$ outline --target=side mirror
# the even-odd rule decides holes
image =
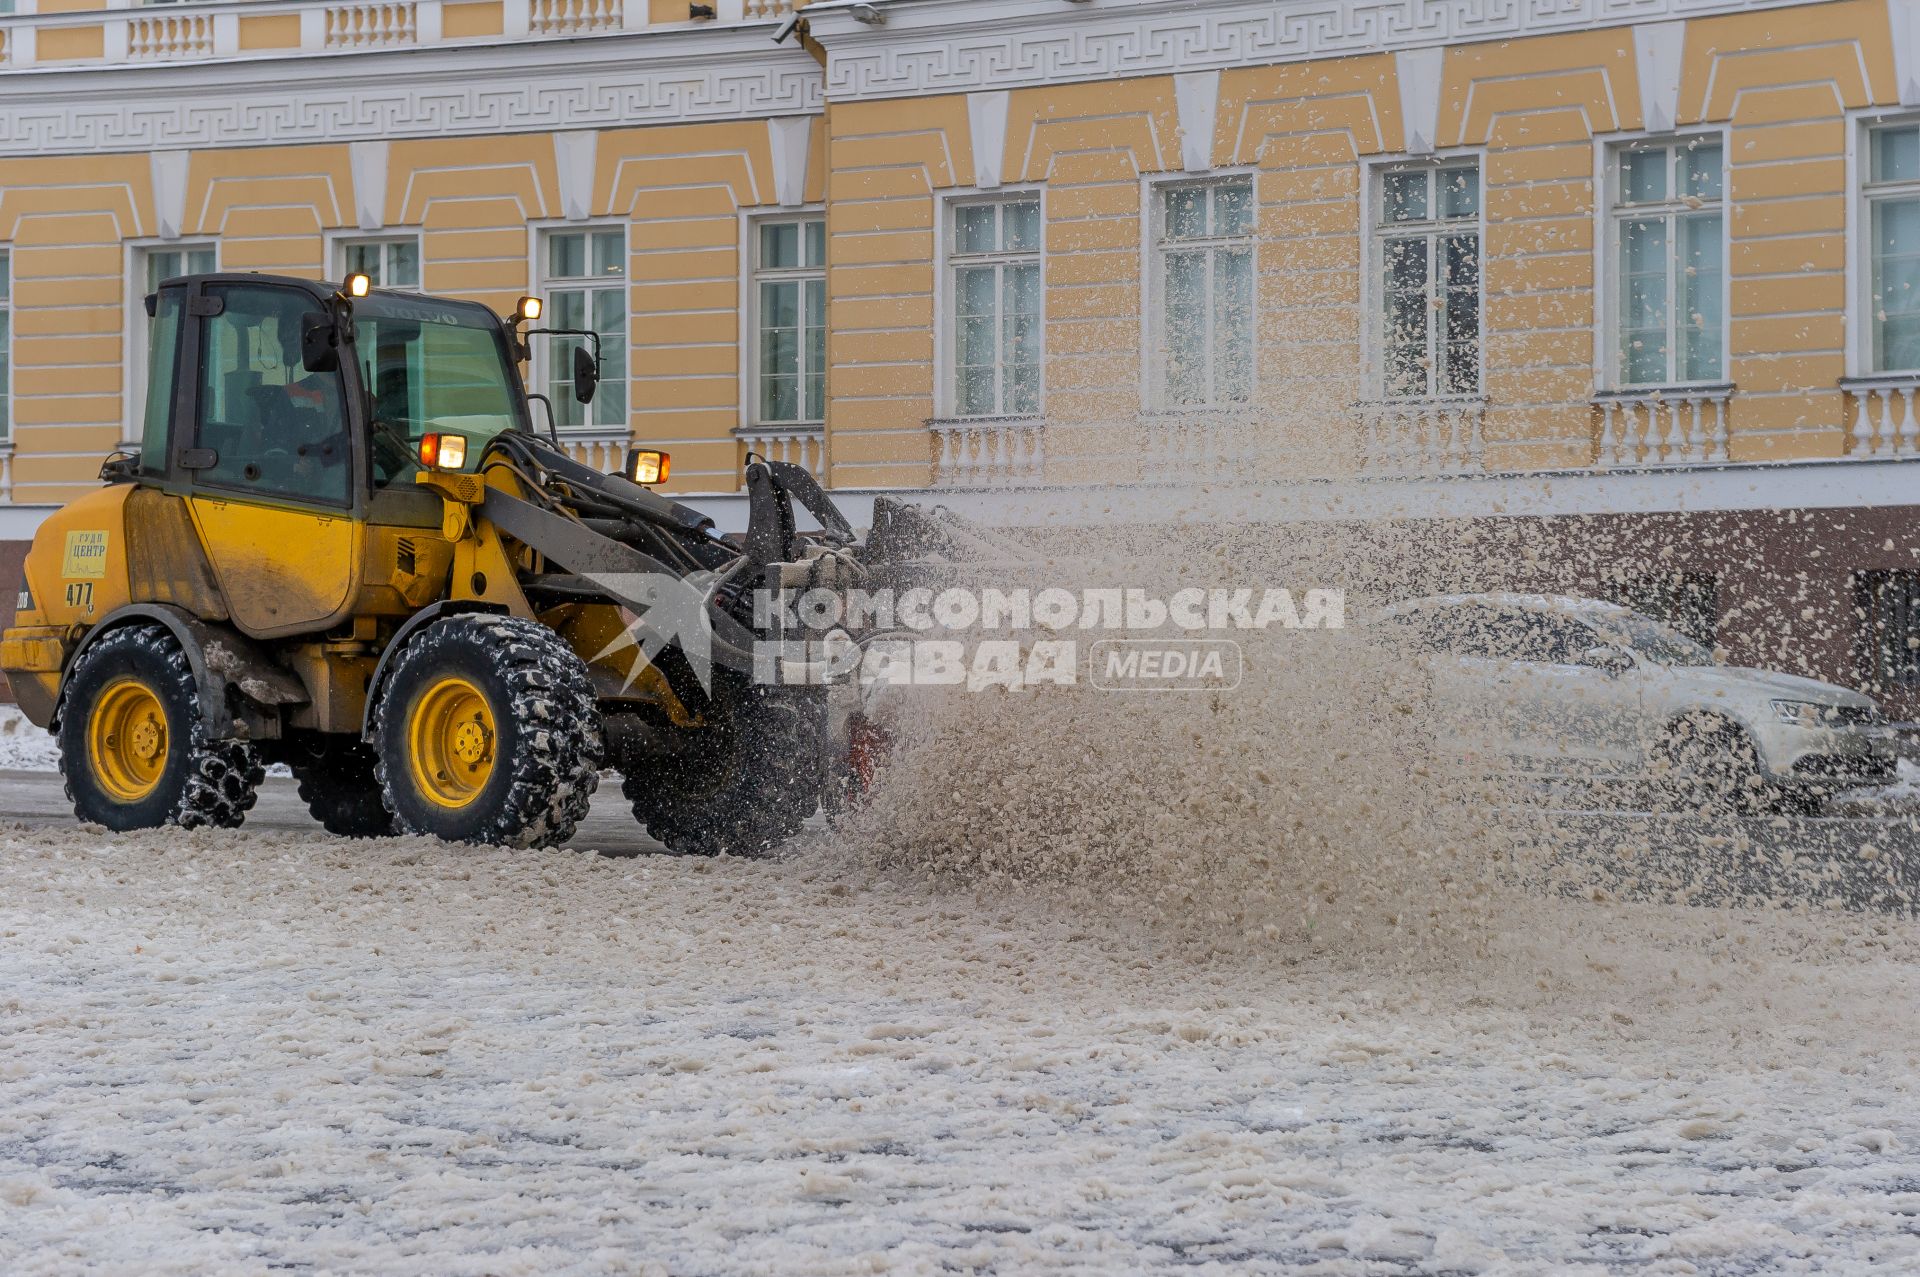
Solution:
[[[331,317],[321,312],[309,312],[303,316],[301,335],[302,363],[306,371],[318,373],[336,371],[339,366],[339,332]]]
[[[572,377],[574,397],[578,403],[585,405],[593,400],[599,381],[598,361],[583,343],[573,347],[572,355],[573,373]]]
[[[1578,664],[1601,671],[1611,677],[1619,675],[1634,668],[1634,662],[1626,652],[1612,646],[1595,646],[1582,651],[1577,659]]]

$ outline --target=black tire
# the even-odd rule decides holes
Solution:
[[[1661,793],[1670,807],[1684,811],[1749,814],[1767,810],[1775,795],[1762,776],[1757,749],[1739,726],[1711,713],[1693,713],[1680,718],[1670,726],[1659,748],[1664,774]]]
[[[820,805],[825,771],[825,700],[816,689],[803,691],[754,685],[715,669],[714,699],[706,713],[713,725],[701,729],[690,747],[625,775],[622,789],[647,833],[677,855],[763,856],[793,836]]]
[[[524,848],[557,845],[570,839],[596,788],[603,745],[599,709],[585,665],[553,630],[529,620],[486,614],[454,616],[434,622],[412,637],[394,660],[379,695],[375,724],[378,779],[398,832],[426,834],[449,840]],[[484,743],[487,771],[483,782],[456,805],[448,805],[423,788],[423,771],[415,768],[409,730],[429,694],[450,680],[464,682],[484,704],[493,726]]]
[[[332,835],[350,838],[390,837],[398,832],[393,812],[387,806],[378,772],[378,757],[372,746],[351,737],[324,738],[288,757],[299,795],[313,817]]]
[[[252,745],[240,740],[211,740],[189,660],[171,634],[159,625],[131,625],[103,635],[86,650],[69,672],[59,701],[57,734],[66,793],[80,819],[120,831],[175,825],[185,828],[241,826],[265,772]],[[129,688],[141,689],[157,703],[157,714],[146,728],[160,759],[150,788],[136,797],[101,773],[89,749],[90,727]]]

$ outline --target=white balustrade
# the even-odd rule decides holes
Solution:
[[[1479,471],[1484,465],[1483,419],[1485,405],[1476,401],[1435,401],[1399,403],[1366,403],[1357,408],[1362,438],[1361,470],[1367,474],[1428,475]]]
[[[1599,400],[1602,416],[1597,463],[1603,467],[1638,467],[1722,463],[1728,460],[1726,407],[1732,391],[1731,385],[1603,395]]]
[[[131,61],[153,61],[212,56],[215,46],[215,20],[210,15],[180,12],[147,14],[130,17],[127,22],[127,58]]]
[[[331,5],[325,10],[324,47],[330,50],[365,49],[414,44],[417,36],[415,3],[392,0],[375,0],[369,3],[354,3]]]
[[[1249,442],[1249,422],[1228,415],[1183,414],[1150,415],[1144,420],[1145,438],[1142,459],[1142,478],[1175,480],[1220,477],[1258,460]]]
[[[624,21],[623,0],[529,0],[529,30],[531,34],[562,36],[621,29]],[[627,0],[638,5],[645,0]]]
[[[768,460],[798,464],[819,479],[825,478],[825,449],[824,430],[820,427],[800,427],[784,428],[758,427],[739,433],[749,450]]]
[[[573,460],[603,473],[620,472],[625,467],[627,453],[632,441],[627,431],[607,432],[569,431],[561,430],[558,437],[561,450]]]
[[[795,0],[744,0],[744,15],[747,20],[781,18],[793,12],[795,7]]]
[[[1915,396],[1920,390],[1920,377],[1860,379],[1842,383],[1853,402],[1850,420],[1848,454],[1854,457],[1912,456],[1920,452],[1920,421],[1916,420]]]
[[[1043,428],[1038,421],[936,421],[929,424],[939,443],[934,479],[939,486],[986,486],[1040,481],[1044,474]]]

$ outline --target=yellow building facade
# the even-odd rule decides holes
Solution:
[[[15,1],[0,17],[0,230],[6,363],[0,542],[29,534],[36,512],[90,487],[102,456],[134,437],[143,387],[142,298],[167,273],[216,268],[333,277],[364,268],[385,285],[472,297],[503,310],[529,291],[605,334],[607,389],[585,410],[568,403],[563,367],[537,358],[528,378],[561,405],[560,430],[578,456],[610,465],[635,437],[673,451],[673,489],[727,506],[747,450],[804,462],[853,505],[873,490],[938,488],[988,511],[1038,486],[1051,512],[1111,508],[1087,485],[1239,485],[1220,517],[1311,515],[1297,481],[1335,484],[1340,508],[1555,514],[1899,507],[1920,430],[1920,4],[1913,0],[1590,0],[1561,6],[1437,6],[1414,0],[870,0],[715,0],[399,0]]]

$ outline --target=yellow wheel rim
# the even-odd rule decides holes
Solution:
[[[420,793],[436,806],[452,809],[465,807],[484,789],[493,773],[497,732],[494,716],[484,696],[476,686],[464,678],[448,676],[430,685],[415,702],[409,721],[408,739],[413,780]]]
[[[169,742],[165,710],[155,693],[137,678],[125,677],[107,686],[95,703],[88,721],[87,742],[90,770],[107,796],[119,803],[136,803],[150,794],[158,784],[166,766]]]

